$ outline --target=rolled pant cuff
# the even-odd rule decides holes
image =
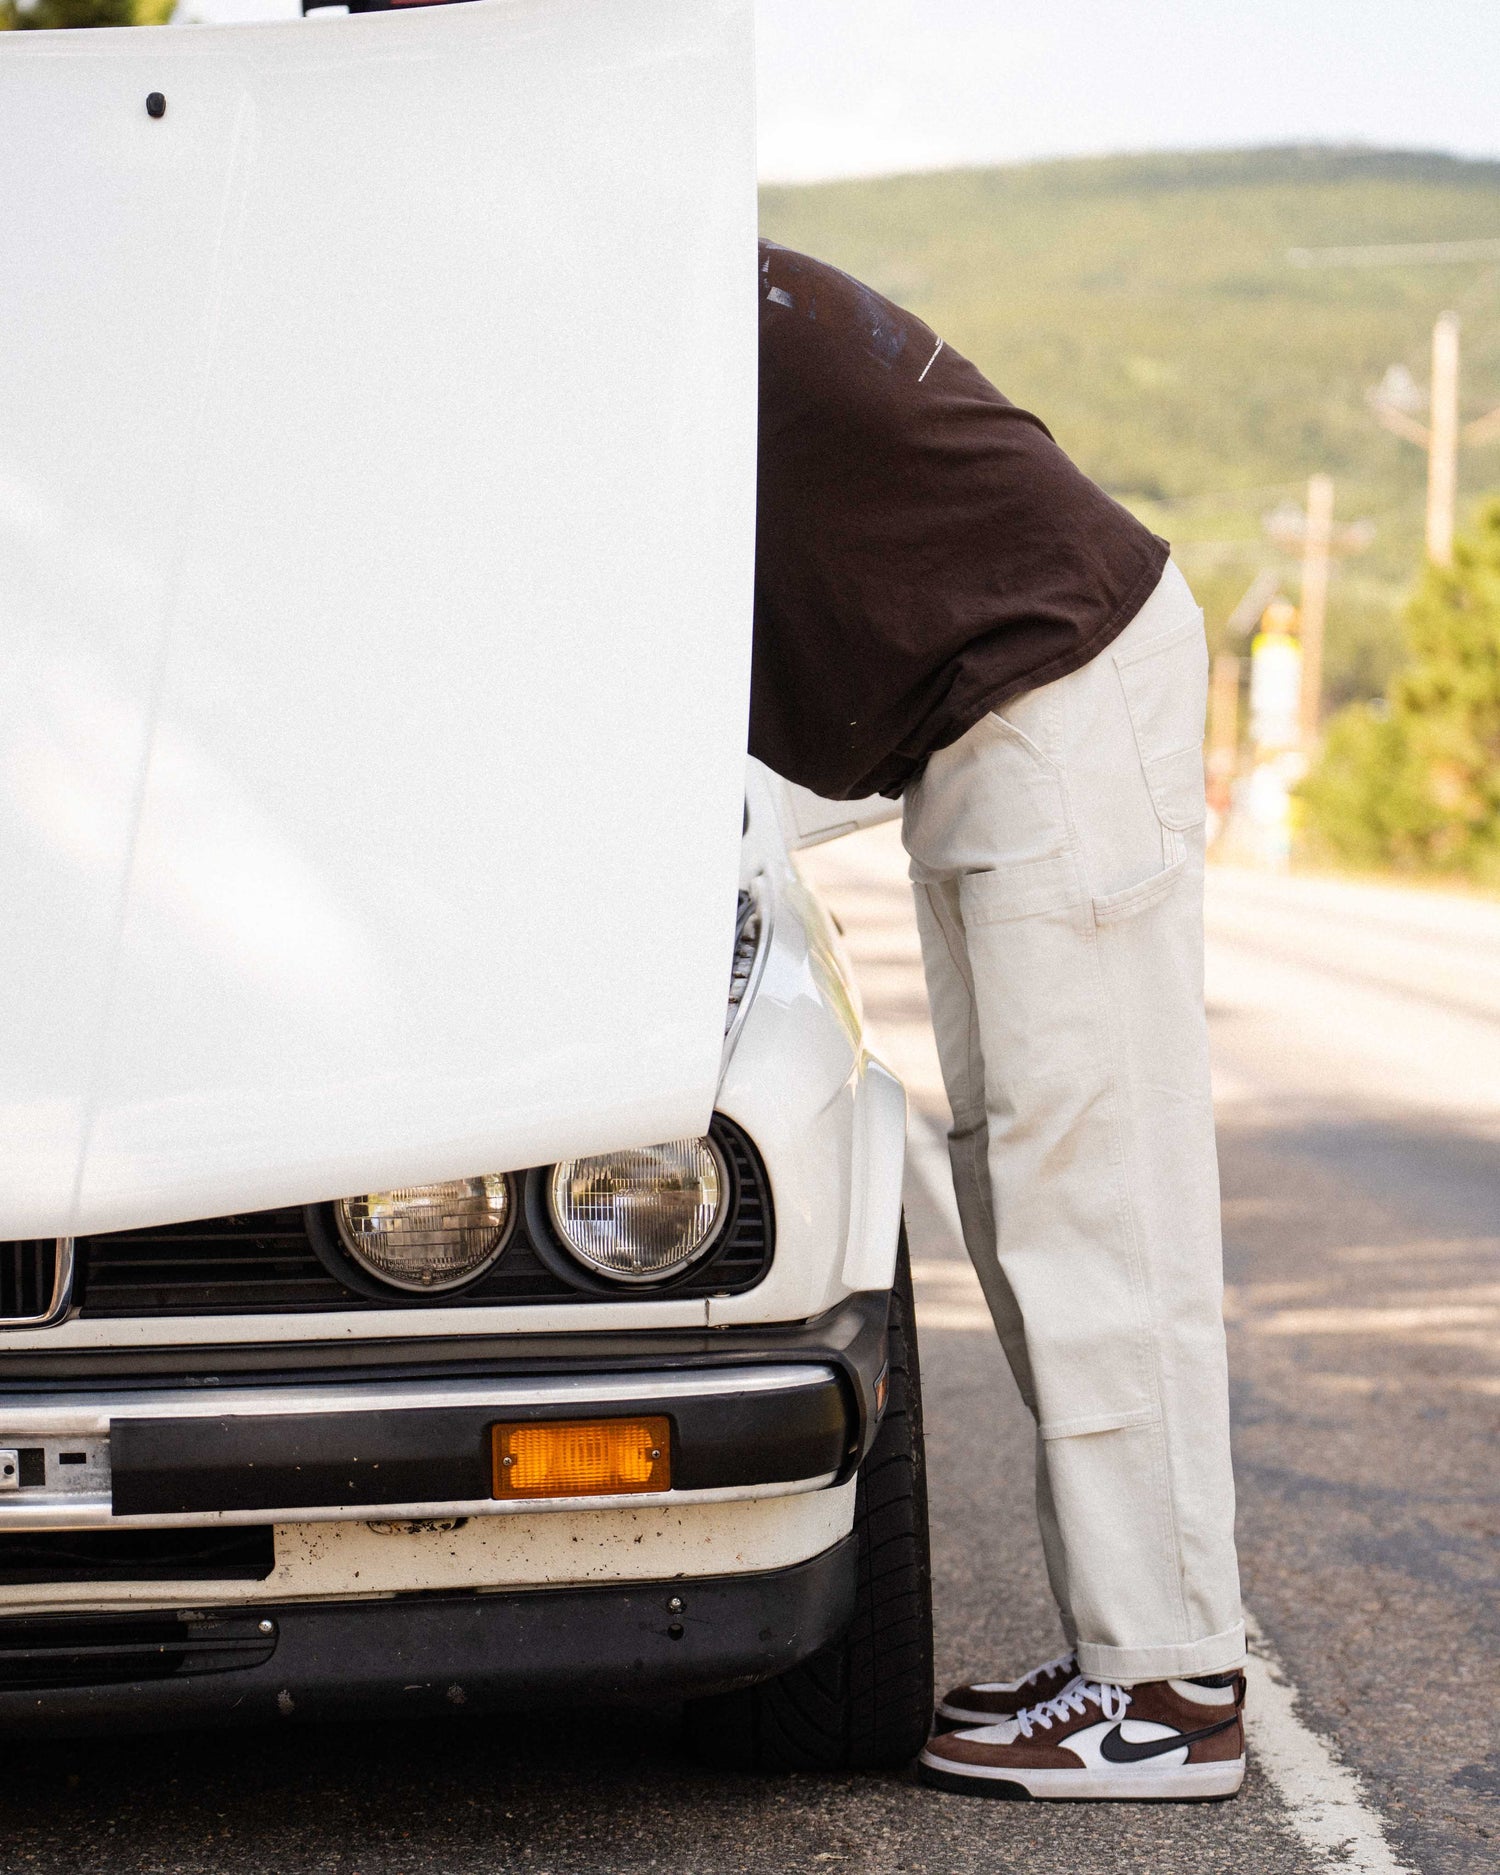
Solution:
[[[1243,1622],[1219,1634],[1194,1642],[1146,1648],[1121,1648],[1079,1641],[1077,1651],[1081,1671],[1091,1678],[1123,1685],[1174,1678],[1187,1678],[1239,1670],[1246,1660],[1245,1631]]]

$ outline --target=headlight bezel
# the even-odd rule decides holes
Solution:
[[[502,1178],[508,1193],[508,1212],[498,1240],[480,1263],[457,1279],[441,1283],[410,1283],[374,1271],[361,1262],[348,1243],[337,1215],[339,1205],[353,1202],[362,1193],[305,1207],[307,1234],[320,1261],[347,1288],[368,1299],[381,1301],[391,1307],[438,1306],[458,1300],[489,1276],[514,1243],[523,1206],[522,1175],[510,1171],[501,1174],[477,1174],[473,1177]],[[429,1181],[433,1186],[465,1181]]]
[[[757,1144],[738,1122],[716,1111],[705,1136],[714,1154],[726,1197],[715,1229],[698,1256],[670,1276],[630,1282],[598,1276],[574,1257],[552,1229],[546,1191],[556,1167],[550,1164],[507,1172],[513,1201],[507,1231],[489,1258],[460,1284],[435,1291],[429,1287],[401,1289],[365,1271],[345,1250],[335,1219],[335,1199],[299,1207],[308,1245],[345,1297],[342,1307],[378,1304],[389,1310],[419,1311],[444,1306],[552,1306],[606,1299],[620,1306],[678,1296],[737,1295],[766,1281],[775,1258],[776,1210],[770,1176]],[[554,1285],[549,1294],[536,1293],[530,1286],[545,1270]],[[509,1266],[520,1272],[508,1288],[504,1270]],[[308,1300],[304,1307],[328,1306]]]
[[[524,1199],[528,1240],[539,1257],[553,1274],[583,1293],[623,1300],[633,1297],[644,1299],[667,1295],[689,1283],[700,1284],[706,1272],[733,1237],[740,1209],[740,1174],[732,1152],[713,1127],[700,1137],[713,1156],[724,1196],[713,1229],[703,1244],[687,1262],[665,1275],[607,1276],[588,1265],[569,1247],[553,1217],[550,1190],[558,1163],[530,1169],[525,1176]],[[610,1154],[581,1156],[608,1158]]]

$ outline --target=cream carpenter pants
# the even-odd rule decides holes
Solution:
[[[1037,1502],[1051,1585],[1085,1672],[1123,1682],[1230,1670],[1245,1657],[1233,1528],[1217,1177],[1203,995],[1203,731],[1208,663],[1201,615],[1180,572],[1170,564],[1151,598],[1110,648],[1081,670],[1015,699],[934,757],[905,797],[904,822],[937,1042],[954,1119],[949,1151],[966,1242],[1020,1390],[1037,1421]]]

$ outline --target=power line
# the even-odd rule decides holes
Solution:
[[[1469,262],[1500,262],[1500,237],[1454,241],[1344,246],[1317,248],[1294,247],[1287,250],[1287,259],[1294,265],[1305,267],[1326,266],[1368,266],[1445,265]]]
[[[1290,478],[1281,482],[1253,487],[1206,491],[1173,495],[1144,495],[1138,490],[1123,491],[1132,498],[1156,508],[1179,508],[1210,505],[1233,506],[1252,503],[1303,487],[1302,478]]]

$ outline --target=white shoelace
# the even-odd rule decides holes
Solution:
[[[1084,1714],[1089,1703],[1097,1705],[1103,1717],[1112,1722],[1121,1720],[1131,1702],[1131,1694],[1127,1689],[1111,1683],[1090,1681],[1081,1675],[1059,1694],[1036,1705],[1023,1709],[1015,1715],[1014,1722],[1021,1737],[1031,1738],[1034,1725],[1049,1731],[1055,1719],[1061,1723]]]
[[[1076,1655],[1072,1649],[1063,1654],[1043,1663],[1024,1676],[1016,1685],[1021,1687],[1038,1682],[1064,1668],[1071,1668],[1076,1675],[1077,1669]]]

